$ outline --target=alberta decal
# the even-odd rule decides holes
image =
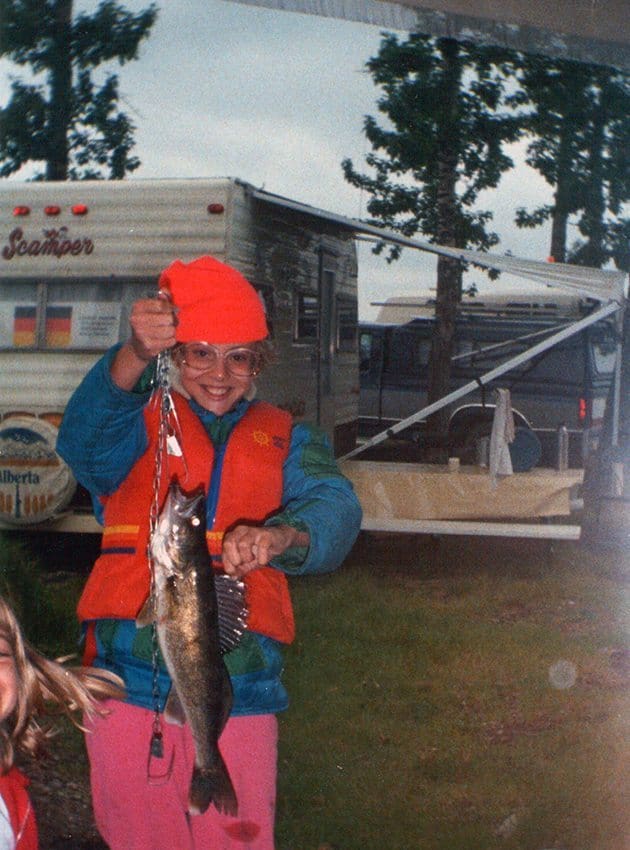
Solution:
[[[12,416],[0,423],[0,519],[13,525],[25,525],[37,523],[51,518],[67,506],[76,488],[76,483],[69,468],[55,452],[57,430],[51,423],[28,416]]]

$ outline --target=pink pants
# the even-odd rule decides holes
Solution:
[[[277,751],[277,722],[274,715],[238,717],[229,720],[220,739],[220,747],[235,789],[239,806],[238,818],[219,814],[212,805],[203,815],[187,815],[187,798],[194,758],[194,746],[188,728],[163,723],[164,758],[151,760],[152,779],[148,775],[149,748],[152,732],[153,712],[113,700],[103,704],[109,715],[90,722],[86,742],[90,762],[92,795],[96,824],[110,850],[273,850]]]

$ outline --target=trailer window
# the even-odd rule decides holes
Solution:
[[[124,295],[122,283],[66,282],[61,283],[21,283],[17,286],[8,286],[0,296],[0,348],[22,348],[40,350],[105,350],[120,340],[123,310],[140,294],[135,287],[129,287]]]
[[[336,351],[347,352],[354,352],[356,348],[358,316],[356,302],[350,299],[344,298],[338,298],[336,302],[336,327],[337,331],[336,346]]]
[[[0,348],[27,348],[36,346],[37,336],[38,298],[38,283],[26,283],[16,287],[1,287],[0,292]]]
[[[267,325],[269,329],[269,335],[272,339],[274,335],[274,292],[271,286],[264,286],[255,285],[255,289],[263,304],[265,311]]]
[[[59,284],[51,284],[48,289],[43,347],[48,348],[93,349],[108,349],[120,339],[122,288],[121,284],[101,283],[65,283]]]
[[[319,298],[316,295],[303,292],[299,292],[297,295],[294,337],[294,342],[308,342],[317,340],[318,330]]]

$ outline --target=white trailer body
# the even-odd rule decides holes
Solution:
[[[292,411],[296,417],[320,424],[329,434],[338,455],[352,449],[356,440],[359,390],[357,343],[357,262],[353,228],[324,212],[275,197],[231,177],[218,179],[0,183],[0,428],[25,415],[56,425],[70,396],[85,373],[107,348],[127,337],[130,307],[137,298],[156,293],[158,274],[176,258],[186,262],[207,253],[238,268],[256,288],[265,304],[279,360],[260,378],[259,395]],[[7,485],[0,485],[10,491],[12,473],[5,474]],[[0,521],[8,515],[0,503]],[[8,434],[14,449],[17,434]],[[51,503],[50,515],[60,507]]]

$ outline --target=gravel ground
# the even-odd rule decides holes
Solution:
[[[26,762],[21,766],[30,779],[30,793],[37,816],[40,839],[40,850],[107,850],[107,846],[100,838],[94,824],[86,765],[84,775],[71,779],[64,776],[65,770],[61,759],[53,754],[43,761],[36,763]]]

